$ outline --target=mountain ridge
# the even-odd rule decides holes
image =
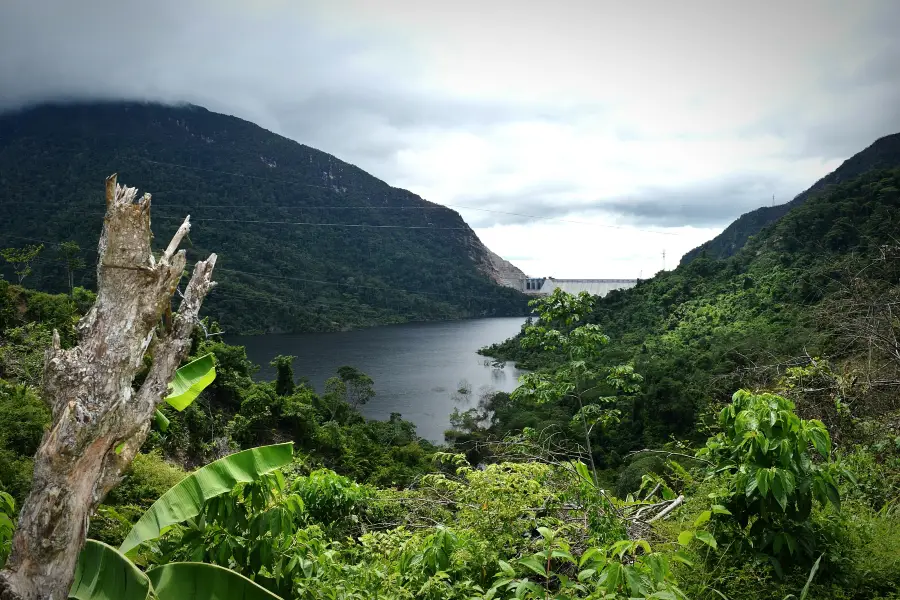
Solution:
[[[686,265],[704,253],[708,258],[719,259],[731,257],[744,246],[750,237],[760,232],[763,228],[784,216],[793,208],[805,202],[813,195],[823,191],[829,186],[850,180],[870,170],[881,168],[889,168],[900,164],[900,132],[880,137],[864,149],[844,161],[840,166],[786,203],[775,206],[764,206],[744,214],[730,224],[724,231],[714,238],[689,251],[681,258],[680,265]]]
[[[46,103],[0,114],[0,246],[22,245],[16,237],[78,242],[86,255],[97,246],[102,216],[102,180],[117,171],[120,182],[152,193],[155,241],[164,243],[187,213],[191,213],[193,248],[189,248],[189,261],[214,251],[220,254],[220,290],[211,295],[207,311],[234,332],[335,330],[385,323],[480,316],[525,314],[525,296],[501,284],[497,259],[457,212],[382,181],[356,166],[237,117],[219,114],[197,106],[131,102]],[[46,248],[29,283],[53,291],[62,291],[64,265]],[[79,274],[78,281],[89,286],[95,280],[89,269]]]

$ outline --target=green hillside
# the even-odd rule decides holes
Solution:
[[[192,217],[189,262],[215,252],[220,256],[216,278],[221,284],[209,299],[206,309],[229,333],[330,330],[402,321],[524,314],[525,297],[491,280],[488,251],[457,213],[382,182],[354,166],[239,119],[192,106],[175,107],[119,102],[72,105],[49,105],[0,116],[0,249],[45,243],[24,284],[51,292],[66,291],[69,286],[64,256],[55,244],[75,240],[86,266],[74,272],[74,284],[93,287],[96,244],[103,221],[103,179],[117,171],[121,183],[152,193],[156,245],[164,245],[187,213]],[[17,280],[8,264],[0,267],[8,280]]]
[[[867,148],[848,159],[837,169],[820,180],[789,202],[778,206],[762,207],[745,214],[733,222],[718,236],[685,254],[681,260],[681,264],[686,264],[702,255],[715,259],[727,258],[733,255],[743,247],[751,236],[755,235],[768,225],[776,221],[794,208],[804,203],[813,195],[833,185],[850,180],[870,170],[893,167],[900,164],[900,134],[894,134],[879,139]]]
[[[785,386],[791,367],[809,368],[815,357],[827,357],[835,376],[820,382],[822,396],[797,402],[802,408],[831,426],[840,424],[845,417],[861,418],[900,408],[894,389],[900,377],[900,365],[892,351],[865,341],[875,339],[875,328],[886,341],[897,333],[897,321],[888,314],[900,279],[900,169],[870,171],[854,179],[824,189],[757,234],[733,257],[717,260],[701,257],[623,291],[614,292],[596,302],[591,319],[612,340],[601,352],[600,364],[632,363],[644,379],[639,395],[622,405],[623,420],[606,433],[596,432],[595,453],[601,464],[616,469],[627,451],[665,442],[671,435],[689,439],[704,435],[696,424],[707,412],[729,398],[734,389]],[[577,406],[535,406],[525,411],[520,404],[514,408],[497,407],[492,433],[556,423],[578,436],[569,421]],[[553,367],[564,359],[558,354],[537,348],[523,349],[516,338],[484,351],[532,368]]]

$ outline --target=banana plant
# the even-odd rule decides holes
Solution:
[[[282,600],[252,581],[233,571],[218,566],[201,563],[173,563],[155,567],[144,573],[125,556],[110,546],[95,540],[87,540],[76,567],[75,579],[68,595],[71,600],[147,600],[154,598],[162,600]]]
[[[118,550],[95,540],[87,540],[78,562],[70,597],[79,600],[146,600],[154,597],[160,600],[176,600],[189,597],[198,600],[281,600],[276,596],[237,573],[218,566],[199,563],[174,563],[153,568],[144,573],[125,555],[145,541],[158,537],[173,525],[198,515],[203,504],[208,500],[231,490],[238,482],[250,482],[290,462],[292,455],[292,442],[242,451],[206,465],[171,488],[146,511],[134,526]],[[207,354],[179,368],[170,384],[166,402],[178,411],[186,409],[216,377],[213,355]],[[156,424],[164,431],[169,424],[163,412],[156,410]]]
[[[206,465],[180,481],[159,498],[140,518],[132,528],[118,550],[122,553],[128,553],[145,541],[157,538],[173,525],[197,516],[205,502],[215,497],[229,492],[239,483],[248,483],[291,462],[293,441],[250,449],[235,453]]]
[[[219,566],[202,563],[173,563],[152,568],[145,575],[124,553],[135,550],[142,542],[157,538],[173,525],[198,515],[204,503],[212,498],[231,491],[237,483],[253,481],[289,463],[292,458],[292,442],[242,450],[199,469],[168,490],[138,520],[118,550],[95,540],[88,540],[80,555],[73,585],[68,596],[77,600],[144,600],[153,597],[163,600],[180,600],[187,598],[198,600],[281,600],[277,596],[237,573]]]
[[[206,387],[213,382],[216,376],[214,356],[209,353],[177,369],[173,380],[168,387],[169,393],[165,399],[168,404],[178,411],[182,411],[189,406]],[[158,409],[155,414],[155,421],[160,430],[166,431],[170,420]]]
[[[79,556],[72,587],[69,592],[69,597],[78,600],[144,600],[150,596],[151,585],[145,574],[127,558],[108,545],[96,540],[88,539]]]

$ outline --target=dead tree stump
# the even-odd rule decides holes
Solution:
[[[122,474],[147,436],[154,411],[166,395],[168,383],[190,350],[190,336],[203,300],[214,284],[211,278],[217,255],[196,264],[178,311],[165,327],[161,325],[162,316],[171,310],[172,297],[186,266],[185,253],[176,249],[190,228],[188,216],[158,260],[151,253],[150,194],[136,199],[137,189],[118,186],[115,174],[106,180],[106,214],[99,244],[96,302],[78,324],[78,345],[61,350],[57,333],[46,353],[42,392],[52,411],[52,423],[35,455],[33,487],[21,510],[9,560],[0,575],[0,600],[66,600],[73,577],[75,564],[86,537],[91,514]],[[143,384],[136,390],[131,386],[147,352],[152,356],[152,366]]]

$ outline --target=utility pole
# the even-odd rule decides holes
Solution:
[[[662,252],[662,269],[665,270],[665,257],[666,253],[665,248]]]

